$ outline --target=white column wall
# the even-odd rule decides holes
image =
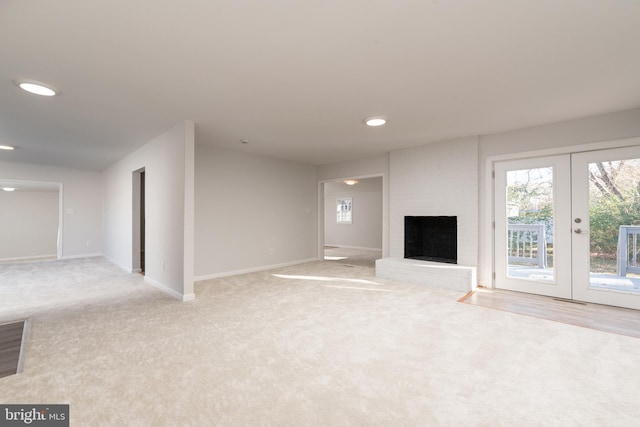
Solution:
[[[132,271],[133,223],[133,172],[145,167],[145,210],[146,214],[145,243],[145,280],[184,300],[193,299],[193,279],[190,275],[193,263],[192,254],[192,233],[186,230],[193,225],[192,207],[185,205],[193,199],[191,182],[194,178],[187,176],[194,169],[186,164],[193,158],[194,134],[194,122],[185,121],[154,139],[138,150],[103,171],[104,193],[104,255],[127,271]]]

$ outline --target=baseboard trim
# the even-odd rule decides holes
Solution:
[[[121,269],[129,273],[133,273],[131,266],[126,266],[120,263],[105,255],[101,255],[105,258],[110,262]]]
[[[102,257],[105,256],[101,253],[92,253],[90,254],[70,255],[63,256],[59,259],[66,260],[84,258],[98,257]],[[115,264],[118,264],[110,260],[108,260]]]
[[[189,294],[187,294],[183,295],[182,300],[183,302],[192,301],[196,299],[195,294],[193,293]]]
[[[319,261],[319,258],[311,258],[307,259],[299,260],[277,264],[263,266],[231,271],[197,276],[194,277],[194,281],[201,281],[244,274],[268,270],[302,264]]]
[[[383,249],[381,248],[372,248],[366,247],[350,246],[335,244],[325,243],[325,246],[334,246],[338,248],[352,249],[356,249],[377,251],[381,251]]]
[[[0,259],[0,262],[4,263],[7,262],[14,262],[45,261],[54,260],[58,259],[56,254],[52,254],[50,255],[44,255],[24,257],[6,258],[4,258]]]
[[[147,283],[154,287],[178,300],[185,302],[195,300],[195,293],[187,294],[182,294],[168,287],[162,283],[149,277],[146,274],[143,279],[145,283]],[[107,260],[123,270],[132,274],[140,273],[142,269],[133,269],[129,266],[124,266],[108,257],[103,255]]]
[[[195,299],[195,294],[188,294],[184,295],[168,287],[160,282],[145,276],[144,279],[145,282],[157,288],[161,291],[171,296],[176,299],[184,302],[186,301],[190,301]]]

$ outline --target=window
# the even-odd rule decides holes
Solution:
[[[337,201],[337,224],[352,224],[352,198],[338,198]]]

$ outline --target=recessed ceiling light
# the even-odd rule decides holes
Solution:
[[[359,181],[355,180],[349,179],[351,180],[344,180],[343,182],[347,185],[353,186],[354,185],[358,183],[358,182]]]
[[[23,90],[33,94],[44,96],[53,96],[57,95],[58,91],[51,86],[41,82],[31,81],[16,81],[16,84]]]
[[[11,192],[15,191],[15,188],[8,187],[4,187],[3,189],[2,187],[2,190],[7,192]]]
[[[365,119],[364,122],[369,126],[375,127],[384,125],[387,121],[388,120],[384,117],[380,116],[376,116],[374,117],[370,117]]]
[[[10,151],[15,149],[15,147],[4,145],[0,145],[0,150],[6,150]]]

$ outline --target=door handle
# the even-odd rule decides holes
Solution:
[[[578,228],[573,231],[577,234],[581,234],[582,232],[583,231],[579,228]]]

